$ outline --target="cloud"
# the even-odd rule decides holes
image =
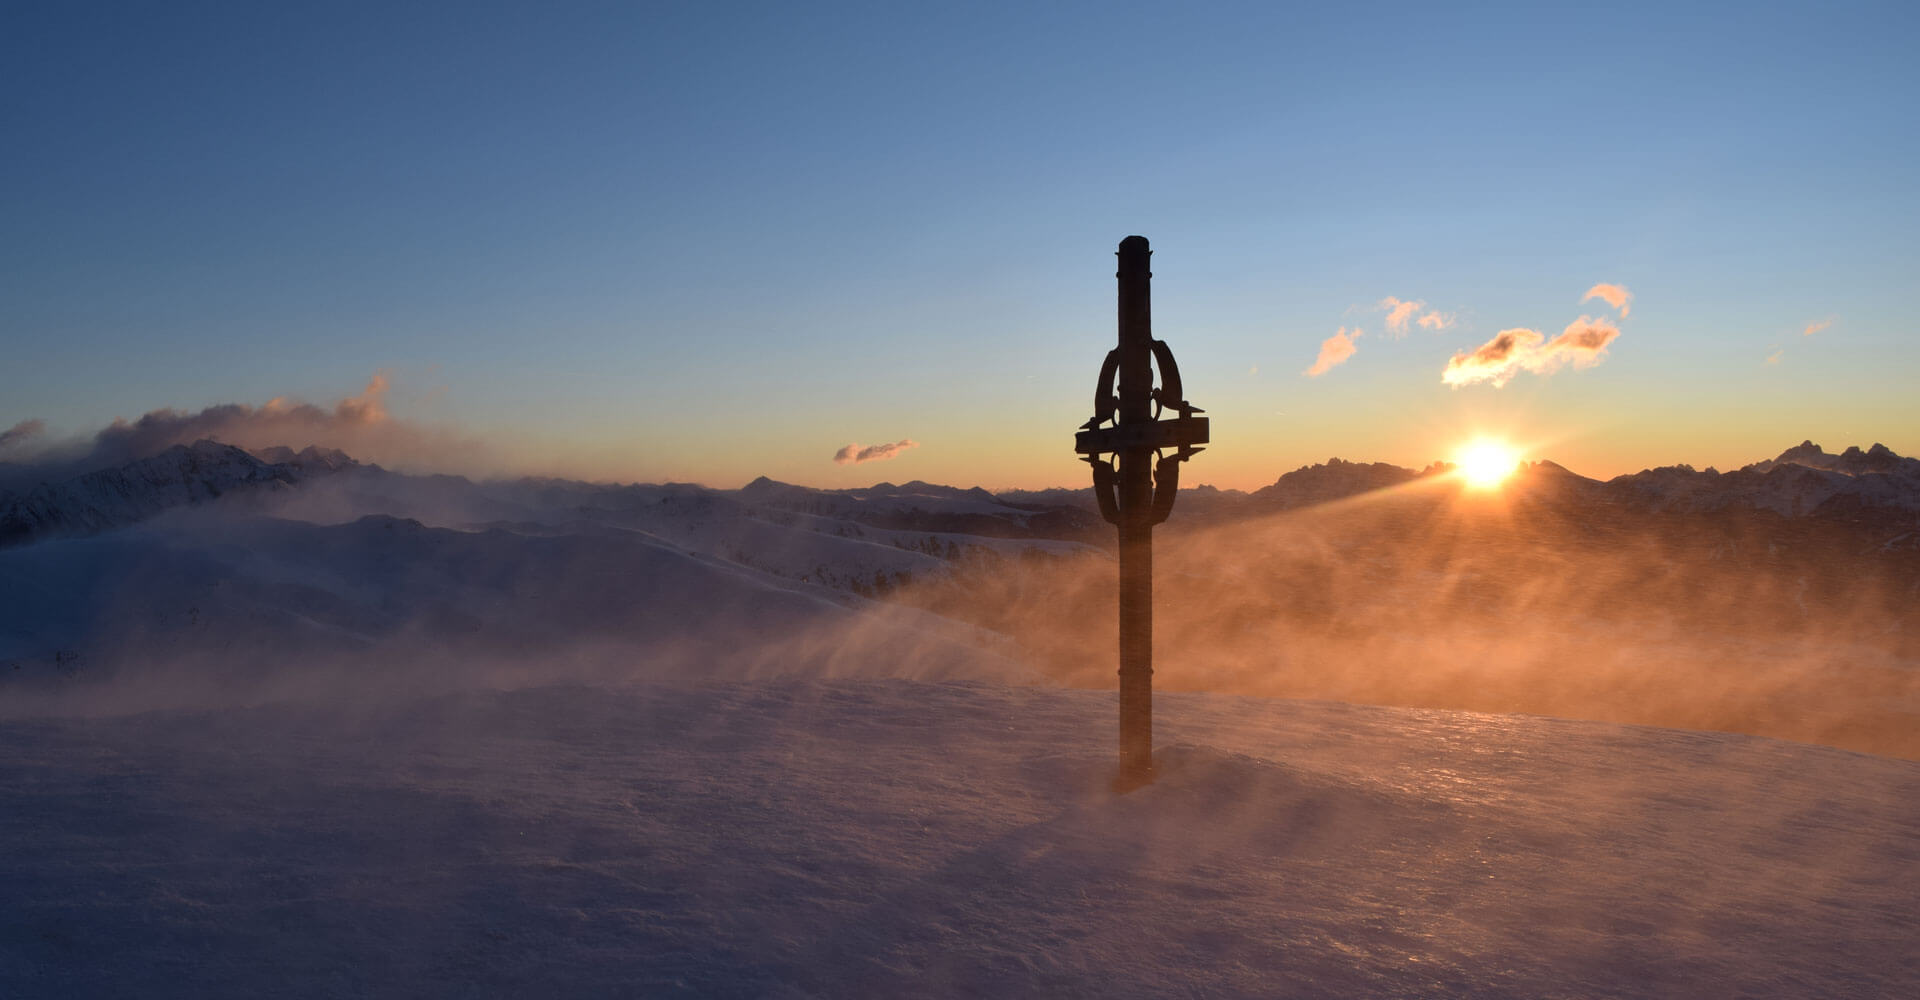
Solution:
[[[1422,328],[1437,331],[1448,329],[1454,324],[1455,319],[1453,315],[1434,311],[1428,311],[1417,320],[1417,324]]]
[[[1766,357],[1765,364],[1770,365],[1776,365],[1780,363],[1783,353],[1783,348],[1774,351]]]
[[[1346,327],[1341,327],[1336,333],[1322,342],[1315,363],[1303,373],[1309,377],[1317,377],[1349,359],[1356,352],[1354,341],[1362,335],[1362,330],[1356,327],[1350,333]]]
[[[1808,324],[1803,331],[1803,336],[1810,336],[1823,331],[1832,326],[1833,320],[1829,318]]]
[[[1550,341],[1537,331],[1521,328],[1505,330],[1473,351],[1454,354],[1443,371],[1442,382],[1456,387],[1485,381],[1501,388],[1522,370],[1547,376],[1570,363],[1576,368],[1592,367],[1603,359],[1607,348],[1619,334],[1618,328],[1606,320],[1582,316]]]
[[[838,450],[833,457],[834,463],[842,465],[855,464],[892,459],[906,450],[918,447],[918,443],[910,439],[904,439],[898,442],[863,447],[857,443],[851,443]]]
[[[169,408],[151,411],[132,422],[118,418],[95,435],[90,461],[96,464],[111,464],[152,455],[174,445],[209,439],[245,448],[258,448],[281,445],[299,448],[311,443],[340,448],[360,458],[371,440],[392,435],[369,433],[383,429],[392,421],[383,403],[391,382],[385,373],[376,373],[359,394],[339,400],[329,409],[279,396],[258,407],[237,403],[217,404],[193,413]]]
[[[1449,361],[1442,375],[1443,382],[1456,387],[1480,381],[1490,381],[1497,387],[1503,386],[1524,367],[1522,359],[1538,349],[1544,338],[1539,332],[1523,328],[1504,330],[1474,351],[1455,354]]]
[[[118,418],[92,435],[58,441],[36,441],[29,452],[24,446],[37,421],[29,421],[6,432],[5,441],[38,476],[69,476],[154,455],[173,446],[208,439],[251,450],[283,445],[298,450],[310,445],[340,449],[358,460],[418,470],[484,473],[500,469],[495,447],[452,429],[392,417],[386,404],[392,382],[386,373],[374,374],[360,392],[325,407],[281,396],[259,405],[221,403],[195,411],[166,408],[153,410],[135,419]]]
[[[19,422],[4,431],[0,431],[0,451],[4,451],[24,443],[41,435],[45,428],[44,420],[36,419],[27,419]]]
[[[1602,299],[1619,312],[1623,319],[1629,316],[1633,295],[1625,286],[1605,283],[1595,285],[1586,292],[1581,301],[1585,302],[1597,298]]]
[[[1607,347],[1619,334],[1618,328],[1606,320],[1582,316],[1547,344],[1547,352],[1572,361],[1576,367],[1589,367],[1597,363]]]
[[[1403,336],[1407,331],[1410,317],[1419,310],[1425,307],[1425,302],[1416,300],[1410,301],[1388,296],[1377,303],[1376,308],[1386,310],[1385,325],[1387,332]]]

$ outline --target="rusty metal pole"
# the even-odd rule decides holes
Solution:
[[[1177,495],[1179,466],[1209,440],[1209,423],[1184,398],[1176,364],[1166,343],[1153,339],[1151,325],[1149,243],[1143,236],[1128,236],[1118,248],[1118,344],[1104,362],[1096,389],[1094,417],[1076,433],[1076,450],[1092,465],[1096,498],[1104,517],[1117,526],[1119,547],[1119,721],[1120,767],[1114,786],[1122,793],[1153,781],[1152,743],[1153,605],[1152,527],[1166,519]],[[1158,419],[1166,409],[1178,412],[1174,419]],[[1157,366],[1159,387],[1154,387]]]

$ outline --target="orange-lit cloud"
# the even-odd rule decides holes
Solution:
[[[855,464],[892,459],[906,450],[918,447],[918,443],[910,439],[904,439],[898,442],[863,447],[857,443],[851,443],[838,450],[833,457],[834,463],[843,465]]]
[[[1454,322],[1454,315],[1430,310],[1418,318],[1417,323],[1421,328],[1439,331],[1450,328]]]
[[[1774,351],[1765,358],[1765,363],[1769,365],[1776,365],[1780,363],[1784,348]]]
[[[1814,334],[1822,332],[1832,326],[1833,321],[1830,317],[1807,325],[1803,331],[1803,336],[1810,336]]]
[[[1393,296],[1388,296],[1380,301],[1376,307],[1387,311],[1384,324],[1388,332],[1401,336],[1407,332],[1409,321],[1412,315],[1424,307],[1426,303],[1416,300],[1401,300]]]
[[[1356,352],[1354,341],[1362,335],[1362,331],[1357,327],[1350,331],[1342,326],[1336,333],[1322,342],[1315,363],[1303,373],[1309,377],[1317,377],[1349,359]]]
[[[1620,334],[1618,328],[1606,320],[1582,316],[1547,344],[1547,353],[1560,356],[1564,360],[1570,360],[1578,367],[1587,367],[1596,364],[1608,345]]]
[[[1490,380],[1496,387],[1503,386],[1524,367],[1523,359],[1535,352],[1544,340],[1542,334],[1530,329],[1517,328],[1502,331],[1474,351],[1454,354],[1443,371],[1442,382],[1455,386]]]
[[[1537,331],[1521,328],[1505,330],[1475,350],[1454,355],[1443,370],[1442,381],[1455,387],[1484,381],[1500,388],[1523,370],[1545,376],[1571,363],[1576,368],[1591,367],[1602,360],[1609,345],[1619,334],[1617,327],[1605,320],[1583,316],[1550,341]]]
[[[1625,286],[1605,283],[1595,285],[1586,292],[1581,301],[1585,302],[1597,298],[1602,299],[1619,312],[1622,318],[1627,318],[1630,314],[1631,302],[1634,296]]]
[[[19,422],[4,431],[0,431],[0,452],[21,444],[42,434],[45,428],[44,421],[37,419],[27,419]]]

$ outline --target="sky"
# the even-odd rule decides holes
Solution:
[[[74,4],[6,4],[0,26],[0,430],[16,456],[155,410],[243,404],[247,416],[313,403],[321,436],[371,412],[391,433],[332,438],[396,467],[739,485],[757,476],[828,487],[914,479],[998,488],[1081,484],[1071,441],[1114,333],[1113,249],[1130,233],[1153,241],[1155,331],[1179,358],[1188,398],[1212,418],[1214,445],[1189,464],[1186,481],[1249,489],[1328,456],[1420,467],[1485,434],[1594,477],[1677,463],[1735,468],[1802,441],[1920,451],[1920,355],[1911,317],[1920,283],[1920,63],[1910,57],[1920,9],[1910,4],[1538,5],[1321,4]]]

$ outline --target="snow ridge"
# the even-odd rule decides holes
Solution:
[[[315,470],[330,469],[353,461],[338,452],[323,453],[312,447],[296,455],[289,452],[285,464],[264,461],[237,447],[203,439],[191,445],[175,445],[155,455],[54,483],[43,483],[25,493],[0,493],[0,546],[19,544],[52,537],[88,535],[139,522],[170,508],[207,503],[236,492],[284,489]]]

